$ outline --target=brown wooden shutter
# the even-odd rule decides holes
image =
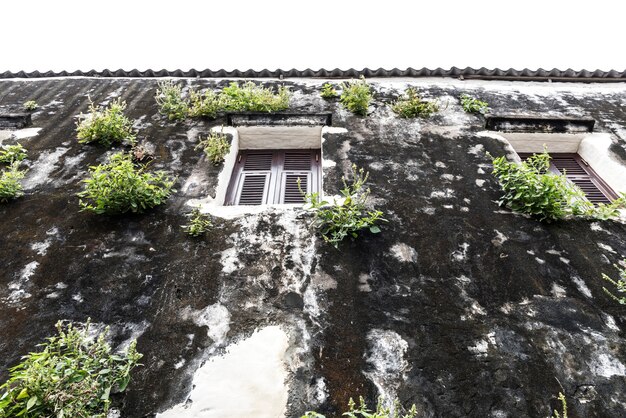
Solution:
[[[307,193],[319,191],[321,182],[321,151],[317,149],[301,149],[296,150],[243,150],[239,153],[227,192],[225,205],[256,205],[272,203],[299,204],[305,202],[296,183],[300,177],[301,189]]]
[[[566,176],[568,180],[580,187],[589,201],[595,204],[600,203],[609,203],[618,197],[617,195],[577,153],[555,153],[551,155],[551,170],[556,171]],[[521,159],[524,160],[534,154],[531,153],[518,153]]]
[[[306,150],[304,151],[285,151],[284,156],[284,164],[283,169],[286,171],[307,171],[311,170],[313,156],[311,150]]]
[[[263,150],[259,151],[240,152],[237,159],[231,178],[227,192],[225,205],[259,205],[268,203],[272,179],[272,171],[274,156],[273,150]]]
[[[280,191],[281,191],[279,202],[287,204],[295,204],[304,203],[304,198],[301,193],[299,188],[306,193],[311,193],[311,173],[301,172],[299,173],[283,173],[282,178]],[[298,186],[298,179],[300,179],[300,188]]]
[[[267,203],[267,191],[269,188],[269,182],[271,173],[248,173],[244,172],[240,178],[240,184],[238,188],[239,192],[236,200],[236,204],[241,205],[259,205]]]
[[[282,177],[280,180],[279,195],[276,203],[293,204],[299,204],[304,203],[304,198],[300,192],[297,182],[300,178],[300,187],[306,193],[310,193],[314,190],[318,192],[319,188],[320,155],[319,150],[285,150],[282,159],[283,163],[282,168]]]

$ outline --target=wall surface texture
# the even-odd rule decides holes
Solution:
[[[371,203],[386,213],[381,233],[343,242],[337,251],[310,230],[311,214],[300,208],[261,208],[245,215],[214,218],[214,227],[204,238],[192,239],[181,230],[190,201],[209,201],[215,194],[220,167],[214,167],[194,148],[199,137],[227,122],[223,115],[214,120],[195,119],[173,124],[160,114],[154,99],[158,79],[61,78],[0,81],[0,112],[9,113],[31,98],[40,103],[28,130],[0,131],[2,144],[20,141],[29,151],[29,172],[24,181],[26,195],[0,207],[0,382],[6,380],[9,369],[53,331],[56,320],[87,321],[111,328],[112,343],[121,348],[135,337],[144,356],[126,392],[113,398],[122,417],[167,416],[214,416],[297,417],[312,408],[331,417],[346,409],[349,398],[364,395],[371,405],[379,395],[417,407],[419,417],[548,417],[560,391],[566,394],[571,417],[626,417],[626,309],[604,294],[601,273],[617,276],[613,265],[626,256],[626,226],[621,222],[576,220],[544,224],[497,206],[499,186],[490,173],[489,152],[497,157],[508,152],[496,132],[486,132],[484,117],[463,112],[457,99],[463,92],[488,101],[494,114],[595,118],[595,132],[611,135],[610,159],[626,164],[626,84],[541,83],[436,79],[370,79],[376,96],[367,117],[353,116],[335,102],[319,98],[320,79],[261,80],[268,85],[284,84],[293,90],[290,113],[332,112],[332,128],[323,130],[324,193],[337,194],[353,163],[370,171]],[[142,142],[156,154],[152,166],[177,176],[177,192],[163,206],[142,215],[109,217],[79,211],[77,194],[89,166],[105,160],[108,150],[76,142],[75,116],[88,110],[88,95],[96,104],[122,97]],[[416,86],[426,99],[438,100],[442,110],[429,119],[399,119],[388,107],[408,85]],[[198,88],[226,86],[230,79],[180,79],[182,85]],[[230,384],[241,402],[220,395],[219,384]],[[259,358],[242,368],[241,358]],[[221,407],[232,405],[228,416]]]

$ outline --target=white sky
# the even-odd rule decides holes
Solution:
[[[624,23],[626,5],[623,1],[501,0],[447,0],[380,1],[316,0],[312,1],[282,0],[253,1],[129,0],[5,0],[0,3],[0,71],[137,69],[237,69],[374,68],[438,67],[537,68],[624,70],[626,66]]]

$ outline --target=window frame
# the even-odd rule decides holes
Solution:
[[[307,178],[306,185],[306,193],[321,192],[322,175],[321,148],[291,148],[289,149],[247,149],[239,150],[236,159],[229,182],[224,203],[225,206],[242,206],[292,204],[302,204],[305,202],[284,202],[286,193],[288,176],[300,175]],[[266,183],[260,203],[246,204],[240,204],[241,194],[245,184],[245,176],[266,175]],[[288,154],[302,154],[307,152],[310,156],[310,170],[285,169],[285,163]],[[260,155],[272,153],[270,166],[256,169],[246,169],[246,164],[251,155]],[[293,197],[293,184],[290,184],[292,192],[289,196]]]

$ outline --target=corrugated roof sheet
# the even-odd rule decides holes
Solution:
[[[75,77],[79,76],[92,77],[138,77],[142,78],[163,77],[241,78],[352,78],[362,76],[369,77],[449,77],[471,79],[488,79],[511,80],[542,81],[614,82],[626,81],[626,70],[621,72],[616,70],[604,71],[600,70],[590,71],[586,70],[576,71],[571,69],[563,70],[556,69],[548,70],[540,69],[534,70],[526,69],[520,70],[510,69],[506,70],[481,68],[480,69],[452,67],[446,70],[441,68],[431,69],[425,68],[419,69],[409,68],[402,70],[396,68],[388,70],[382,68],[376,69],[365,68],[361,70],[351,69],[346,70],[338,69],[328,70],[324,69],[314,70],[310,69],[270,70],[266,69],[258,71],[250,69],[244,71],[238,70],[228,71],[223,69],[219,70],[198,70],[192,69],[187,71],[179,70],[149,70],[141,71],[136,69],[130,70],[75,71],[71,72],[65,71],[56,72],[52,71],[15,72],[7,71],[0,74],[0,78],[6,79],[13,78]]]

